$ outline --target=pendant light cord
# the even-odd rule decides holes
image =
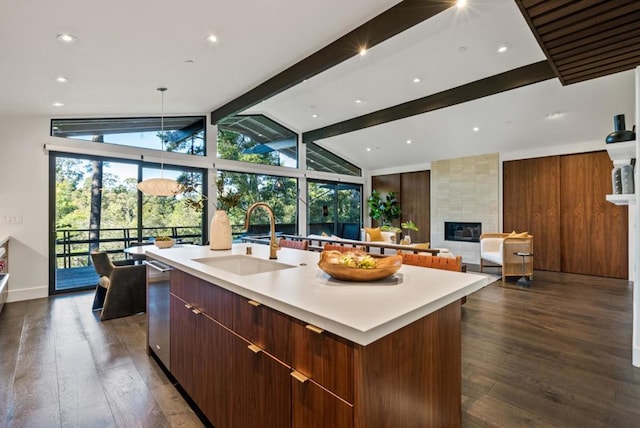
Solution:
[[[164,178],[163,173],[164,172],[163,168],[164,146],[164,138],[165,140],[164,131],[164,92],[168,89],[165,87],[161,87],[156,89],[161,92],[161,178]]]

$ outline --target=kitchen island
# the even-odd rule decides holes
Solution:
[[[312,427],[373,427],[460,426],[461,376],[460,298],[490,284],[491,278],[485,275],[444,271],[404,265],[392,279],[371,283],[351,283],[333,280],[317,267],[318,253],[281,248],[277,261],[268,261],[268,246],[236,243],[230,251],[211,251],[206,246],[148,250],[147,256],[171,266],[170,321],[171,373],[207,417],[215,426]],[[252,248],[252,255],[246,255],[247,246]]]

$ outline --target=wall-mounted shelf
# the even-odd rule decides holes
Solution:
[[[606,194],[606,200],[616,205],[636,205],[636,194]]]
[[[636,140],[626,142],[606,144],[606,148],[609,156],[615,164],[613,165],[618,165],[629,164],[631,161],[631,159],[636,157]]]

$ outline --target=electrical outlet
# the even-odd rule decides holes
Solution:
[[[9,224],[22,224],[23,222],[23,216],[21,215],[4,215],[0,216],[0,223]]]

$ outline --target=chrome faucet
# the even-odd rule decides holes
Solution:
[[[267,212],[269,216],[270,222],[270,254],[269,259],[277,259],[277,250],[280,250],[276,240],[275,227],[275,216],[270,206],[263,202],[258,202],[253,204],[248,208],[245,219],[245,228],[248,232],[250,223],[250,216],[254,209],[260,207],[264,208]]]

